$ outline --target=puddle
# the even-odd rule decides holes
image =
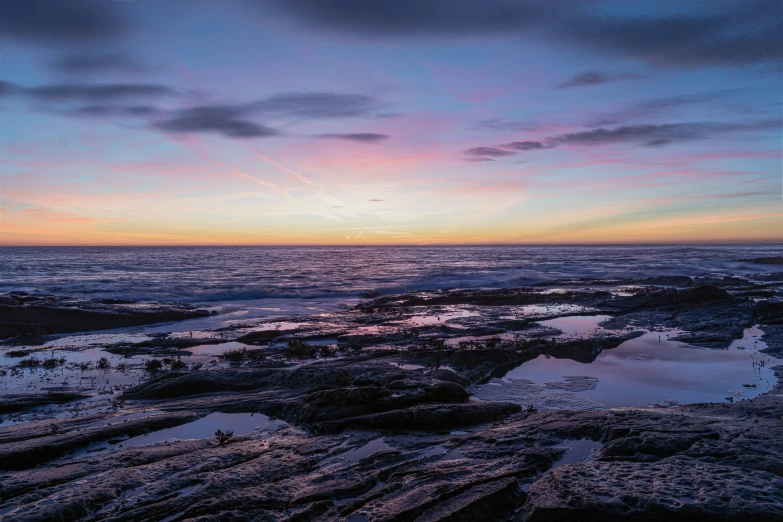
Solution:
[[[580,305],[566,304],[558,304],[556,305],[528,305],[507,307],[511,314],[499,317],[502,319],[517,320],[528,319],[538,317],[547,317],[556,315],[580,313],[588,313],[594,309]]]
[[[225,432],[231,430],[235,436],[244,435],[255,431],[276,428],[285,424],[280,421],[271,421],[267,416],[257,413],[253,414],[245,413],[234,414],[222,413],[212,413],[198,420],[178,426],[161,430],[144,435],[133,437],[116,445],[121,448],[150,445],[159,442],[175,439],[179,440],[208,439],[214,435],[215,431],[219,429]]]
[[[190,339],[199,340],[221,338],[223,334],[223,332],[211,330],[193,330],[191,331],[167,333],[166,338],[171,340]]]
[[[442,456],[448,453],[448,449],[441,445],[437,445],[422,453],[419,458],[423,459],[435,456]]]
[[[527,482],[520,484],[521,490],[527,492],[534,482],[544,475],[559,467],[569,464],[588,461],[594,459],[598,451],[604,444],[588,439],[580,439],[578,440],[570,440],[557,447],[566,449],[567,451],[559,460],[555,461],[547,472],[534,476]]]
[[[563,457],[554,463],[551,469],[577,462],[583,462],[589,460],[593,460],[598,450],[603,447],[602,443],[588,439],[582,439],[578,440],[571,440],[558,447],[562,447],[568,450]]]
[[[282,321],[276,321],[272,322],[268,322],[262,323],[254,327],[242,330],[244,334],[245,331],[249,332],[273,332],[278,331],[281,333],[304,329],[309,327],[313,327],[313,324],[308,322]]]
[[[456,447],[450,450],[442,445],[437,445],[422,453],[418,458],[422,459],[430,457],[439,456],[438,461],[444,461],[457,460],[465,458],[459,449]]]
[[[507,373],[503,380],[495,380],[488,385],[474,387],[476,397],[485,400],[497,400],[498,393],[505,392],[512,398],[516,392],[516,402],[527,401],[540,408],[557,408],[558,400],[576,407],[582,400],[587,408],[591,403],[606,407],[640,406],[733,401],[752,398],[770,390],[777,380],[771,367],[783,362],[758,351],[767,345],[758,339],[763,333],[757,328],[746,329],[744,338],[736,341],[727,349],[699,348],[669,340],[680,332],[649,332],[640,337],[625,342],[616,348],[602,351],[593,363],[582,363],[567,359],[550,358],[544,355],[523,364]],[[585,377],[596,379],[593,389],[573,389],[574,376],[580,376],[581,382],[586,382]]]
[[[420,327],[438,325],[443,324],[451,320],[472,317],[481,316],[480,312],[471,310],[456,310],[438,314],[412,317],[403,321],[393,322],[396,324],[405,325],[409,327]]]
[[[357,462],[371,455],[381,451],[392,450],[393,448],[386,443],[383,437],[373,440],[357,448],[332,457],[330,457],[322,461],[322,465],[334,463],[338,461],[351,462]]]
[[[480,342],[492,339],[498,339],[501,341],[517,341],[523,338],[521,334],[517,332],[506,332],[502,333],[475,336],[464,336],[445,339],[446,345],[452,347],[458,347],[461,342]]]
[[[388,363],[401,369],[408,370],[418,370],[426,368],[424,367],[426,366],[411,364],[402,364],[389,361],[387,361]]]
[[[562,332],[561,338],[577,338],[594,337],[596,333],[603,329],[598,325],[602,322],[611,318],[611,316],[605,315],[597,315],[593,316],[577,316],[561,317],[554,319],[537,322],[543,326],[557,329]]]
[[[240,350],[244,348],[250,350],[256,350],[258,347],[234,341],[208,345],[200,345],[184,349],[184,351],[190,352],[194,356],[214,356],[216,357],[232,350]]]
[[[300,336],[294,336],[273,342],[271,341],[267,343],[267,346],[271,348],[282,348],[288,346],[288,341],[295,338],[301,340],[307,344],[313,346],[337,346],[342,344],[336,336],[328,336],[308,337],[305,335]],[[252,346],[248,348],[259,348],[256,346]]]
[[[444,461],[457,460],[465,458],[464,456],[458,448],[454,448],[449,451],[438,460],[440,461]]]
[[[55,348],[74,347],[95,346],[99,345],[101,346],[117,344],[131,344],[140,343],[153,340],[153,338],[145,334],[123,333],[118,333],[114,334],[98,334],[76,335],[62,337],[49,341],[44,344],[44,348],[50,349]]]

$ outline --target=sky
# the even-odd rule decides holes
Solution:
[[[783,4],[777,0],[373,0],[0,0],[0,245],[405,244],[761,242],[783,241]]]

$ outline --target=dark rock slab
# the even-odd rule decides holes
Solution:
[[[757,264],[766,265],[783,265],[783,257],[758,257],[760,258],[745,259],[741,261],[749,262]]]
[[[339,432],[348,428],[359,429],[389,430],[400,432],[419,430],[448,430],[460,427],[478,425],[497,420],[522,410],[521,406],[513,403],[491,402],[473,402],[462,404],[428,404],[356,417],[352,417],[324,423],[319,426],[322,432]]]
[[[39,394],[6,394],[0,395],[0,414],[17,412],[26,410],[34,407],[55,404],[62,404],[88,397],[89,396],[78,392],[62,391],[64,392],[58,392]]]
[[[39,335],[107,329],[156,323],[208,316],[209,311],[193,309],[190,305],[179,303],[139,303],[121,300],[93,300],[66,298],[49,295],[32,295],[21,292],[12,292],[0,296],[0,339],[18,335]]]
[[[59,421],[48,424],[41,422],[24,424],[5,428],[0,434],[6,442],[0,443],[0,470],[20,470],[32,468],[39,464],[58,458],[76,449],[82,448],[94,442],[108,440],[115,437],[126,436],[130,437],[153,431],[176,426],[196,419],[199,414],[173,413],[128,420],[127,422],[111,424],[101,422],[105,417],[99,416],[73,421]]]
[[[469,381],[452,371],[443,369],[428,373],[402,369],[383,360],[369,360],[366,356],[314,363],[295,368],[270,368],[250,370],[234,369],[214,370],[207,372],[168,373],[127,390],[124,395],[128,399],[157,400],[159,408],[189,399],[191,407],[209,409],[244,408],[248,411],[257,411],[322,431],[335,431],[350,427],[371,426],[376,429],[443,429],[486,422],[519,411],[518,405],[487,403],[469,403],[469,394],[465,389]]]
[[[778,358],[783,358],[783,324],[777,324],[773,325],[763,325],[762,328],[764,334],[760,339],[767,344],[767,348],[762,351]]]

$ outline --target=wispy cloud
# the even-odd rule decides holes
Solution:
[[[384,107],[375,97],[361,94],[322,92],[289,92],[275,95],[246,105],[246,109],[273,117],[278,117],[312,119],[328,119],[354,117],[368,115]]]
[[[464,150],[463,153],[469,156],[482,159],[483,160],[489,160],[513,154],[514,152],[497,147],[483,146],[481,147],[475,147]]]
[[[244,119],[244,114],[241,108],[237,107],[219,106],[209,107],[203,106],[179,111],[173,116],[154,123],[157,128],[165,131],[177,133],[195,133],[199,132],[218,133],[231,138],[253,138],[266,137],[278,135],[277,131],[263,125]]]
[[[541,149],[547,147],[544,143],[537,141],[522,141],[520,142],[513,142],[503,145],[502,144],[502,148],[511,150],[520,151],[525,151],[536,150]]]
[[[583,87],[599,85],[617,82],[625,80],[641,78],[643,75],[628,73],[618,74],[614,74],[598,71],[586,71],[578,74],[569,80],[559,85],[558,88],[566,88]]]
[[[382,141],[387,139],[390,137],[386,134],[370,133],[348,133],[346,134],[321,134],[315,135],[316,138],[323,139],[335,139],[367,143],[373,143]]]
[[[94,103],[122,101],[132,99],[168,96],[173,96],[179,94],[176,90],[160,84],[130,83],[107,83],[103,84],[87,83],[60,83],[31,87],[26,87],[3,81],[0,94],[9,95],[21,95],[38,101],[49,102],[87,102]]]
[[[629,125],[610,128],[600,127],[587,130],[560,134],[545,138],[540,141],[513,142],[505,145],[475,147],[462,152],[483,160],[489,160],[513,154],[519,151],[533,151],[564,146],[590,146],[629,143],[650,147],[660,147],[679,142],[705,139],[726,134],[781,129],[783,122],[776,120],[759,120],[746,122],[691,122],[660,124]]]
[[[528,123],[515,121],[511,121],[499,118],[492,118],[479,121],[475,126],[476,129],[481,130],[487,130],[501,132],[510,132],[531,130],[535,127]]]
[[[363,116],[367,116],[383,105],[372,97],[364,95],[321,92],[310,93],[283,93],[249,103],[229,105],[204,105],[173,111],[167,117],[154,121],[154,126],[165,131],[183,133],[206,132],[219,133],[232,138],[254,138],[274,136],[281,133],[268,125],[255,122],[250,119],[256,116],[272,121],[282,119],[302,119],[307,120],[336,119]],[[383,139],[380,134],[365,133],[349,134],[322,135],[320,136],[369,142]]]

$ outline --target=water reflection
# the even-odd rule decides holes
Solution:
[[[770,390],[776,381],[772,367],[783,362],[759,351],[767,346],[758,339],[763,333],[757,328],[746,329],[743,339],[735,341],[728,349],[722,350],[695,347],[670,340],[681,332],[649,332],[640,337],[625,342],[616,348],[604,351],[591,363],[583,363],[567,359],[555,359],[543,355],[512,370],[505,376],[506,380],[525,379],[543,387],[545,383],[563,381],[566,376],[587,376],[599,379],[597,387],[576,393],[581,397],[599,402],[609,407],[680,403],[721,402],[752,398]]]
[[[207,439],[213,436],[216,430],[233,431],[235,436],[247,434],[259,430],[266,430],[275,427],[269,417],[258,413],[253,414],[245,413],[234,414],[224,413],[213,413],[195,421],[177,426],[130,438],[117,446],[122,447],[128,447],[149,445],[158,442],[175,439],[179,440],[198,439]],[[277,421],[279,425],[285,424]]]

